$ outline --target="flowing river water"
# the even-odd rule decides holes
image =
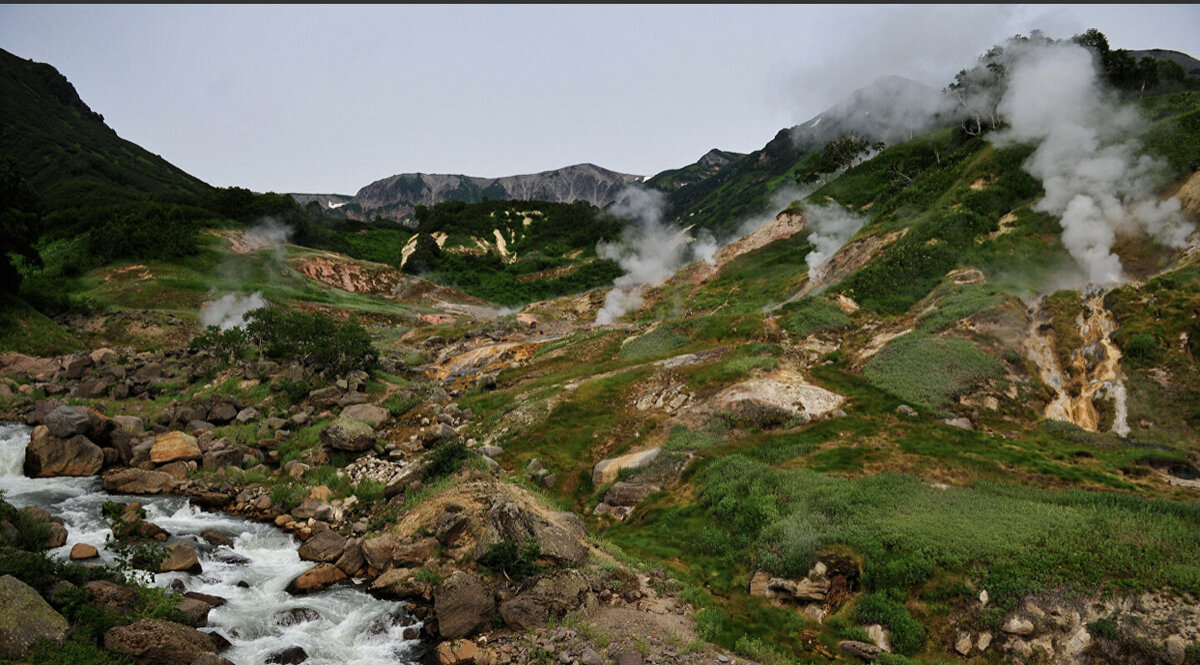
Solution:
[[[47,553],[52,557],[66,560],[72,546],[82,542],[97,547],[104,563],[115,563],[114,555],[105,549],[106,536],[112,534],[100,508],[105,501],[142,502],[148,519],[171,534],[171,540],[185,540],[197,550],[204,571],[200,574],[164,573],[153,576],[154,586],[167,587],[179,579],[187,590],[218,596],[228,601],[210,611],[205,631],[219,633],[233,644],[220,654],[237,665],[260,665],[284,649],[297,646],[307,652],[309,665],[376,665],[414,663],[424,650],[419,640],[404,640],[404,628],[421,626],[404,612],[402,603],[383,601],[347,585],[304,596],[292,596],[285,590],[289,582],[312,565],[298,557],[296,538],[271,526],[219,513],[205,512],[191,505],[186,498],[171,496],[125,496],[105,494],[98,477],[33,479],[23,476],[23,460],[31,429],[21,424],[0,423],[0,486],[8,503],[18,507],[36,505],[63,519],[69,534],[66,544]],[[199,535],[209,528],[232,537],[233,547],[212,547]],[[303,607],[311,612],[288,613]],[[307,618],[320,617],[298,623],[296,617]]]

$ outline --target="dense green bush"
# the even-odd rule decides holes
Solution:
[[[199,232],[196,224],[182,215],[178,208],[152,204],[147,204],[131,210],[126,209],[105,219],[90,231],[88,246],[94,261],[101,265],[120,259],[169,259],[196,254],[199,249]]]
[[[266,307],[249,312],[245,329],[235,328],[223,331],[210,328],[193,338],[189,346],[194,350],[207,350],[219,356],[231,357],[247,346],[252,344],[265,356],[282,360],[294,360],[322,371],[340,374],[353,370],[369,371],[378,365],[378,354],[371,344],[370,335],[364,327],[354,319],[342,322],[318,312],[309,313],[272,307]],[[307,393],[308,386],[302,386],[297,391]],[[303,395],[290,395],[294,399]]]
[[[427,464],[422,471],[422,480],[427,483],[431,482],[448,475],[459,469],[473,454],[467,447],[465,442],[460,439],[455,439],[441,444],[434,448],[428,456]]]
[[[541,568],[537,562],[541,554],[540,547],[535,539],[529,538],[524,543],[513,540],[504,540],[490,545],[479,561],[483,567],[495,573],[518,580],[527,578],[540,572]]]
[[[866,595],[859,600],[854,612],[855,622],[861,624],[881,624],[890,629],[893,648],[900,654],[910,655],[920,651],[927,637],[926,629],[913,618],[905,606],[885,593],[877,592]]]

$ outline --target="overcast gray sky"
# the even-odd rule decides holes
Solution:
[[[689,164],[714,147],[746,153],[760,148],[781,129],[811,118],[853,90],[892,73],[941,88],[993,44],[1037,28],[1052,37],[1068,37],[1096,26],[1116,49],[1167,48],[1200,57],[1200,7],[1193,5],[535,5],[259,6],[1,5],[0,49],[54,65],[116,132],[215,186],[237,185],[260,191],[352,194],[374,180],[402,172],[455,173],[492,177],[536,172],[584,162],[643,176]]]

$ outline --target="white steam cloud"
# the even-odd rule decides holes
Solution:
[[[823,206],[805,206],[804,210],[807,228],[811,231],[808,240],[815,248],[804,258],[809,268],[809,281],[819,281],[828,260],[867,222],[867,218],[837,204],[830,204]]]
[[[641,306],[643,289],[661,283],[684,265],[698,259],[711,262],[720,246],[710,234],[704,233],[697,239],[691,237],[686,231],[663,224],[666,199],[661,192],[635,187],[629,187],[622,191],[611,209],[612,214],[631,220],[632,224],[625,229],[619,242],[598,244],[597,253],[602,257],[616,261],[626,272],[614,281],[614,287],[607,294],[604,306],[597,313],[595,324],[602,325],[614,323],[624,314]]]
[[[230,294],[223,296],[202,309],[200,313],[201,325],[205,328],[216,326],[221,331],[245,327],[246,323],[245,317],[250,312],[269,305],[260,292],[256,292],[248,296],[243,297],[235,294]]]
[[[1034,144],[1038,146],[1022,167],[1042,182],[1046,196],[1035,204],[1034,209],[1061,217],[1063,245],[1084,271],[1090,284],[1111,285],[1124,281],[1123,266],[1112,250],[1118,233],[1144,232],[1172,247],[1183,247],[1193,228],[1181,214],[1181,203],[1174,197],[1161,202],[1153,195],[1162,183],[1163,164],[1141,152],[1141,146],[1130,137],[1138,134],[1144,123],[1134,107],[1119,104],[1105,92],[1093,54],[1077,44],[1056,42],[1011,46],[1008,68],[1010,80],[997,109],[1010,126],[991,137],[997,145]]]
[[[201,309],[199,314],[202,328],[215,327],[223,331],[245,327],[247,313],[270,305],[260,291],[249,295],[225,294]],[[271,261],[282,268],[286,257],[284,245],[292,238],[293,229],[275,218],[264,217],[243,232],[240,242],[242,249],[237,251],[250,252],[266,248],[271,249]],[[246,282],[246,277],[240,268],[241,264],[226,263],[221,270],[223,282]]]
[[[274,218],[266,217],[261,219],[252,226],[246,229],[244,233],[244,241],[248,247],[253,249],[270,248],[276,261],[282,261],[284,257],[284,244],[291,240],[294,232],[292,228]]]

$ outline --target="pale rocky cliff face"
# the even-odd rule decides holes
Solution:
[[[379,180],[362,188],[349,202],[358,204],[361,217],[369,218],[379,214],[400,216],[410,213],[416,205],[432,205],[448,200],[479,201],[483,198],[517,200],[536,200],[558,202],[586,201],[601,208],[613,202],[624,187],[641,180],[642,176],[618,173],[589,164],[581,164],[539,173],[493,178],[435,174],[402,174]]]

